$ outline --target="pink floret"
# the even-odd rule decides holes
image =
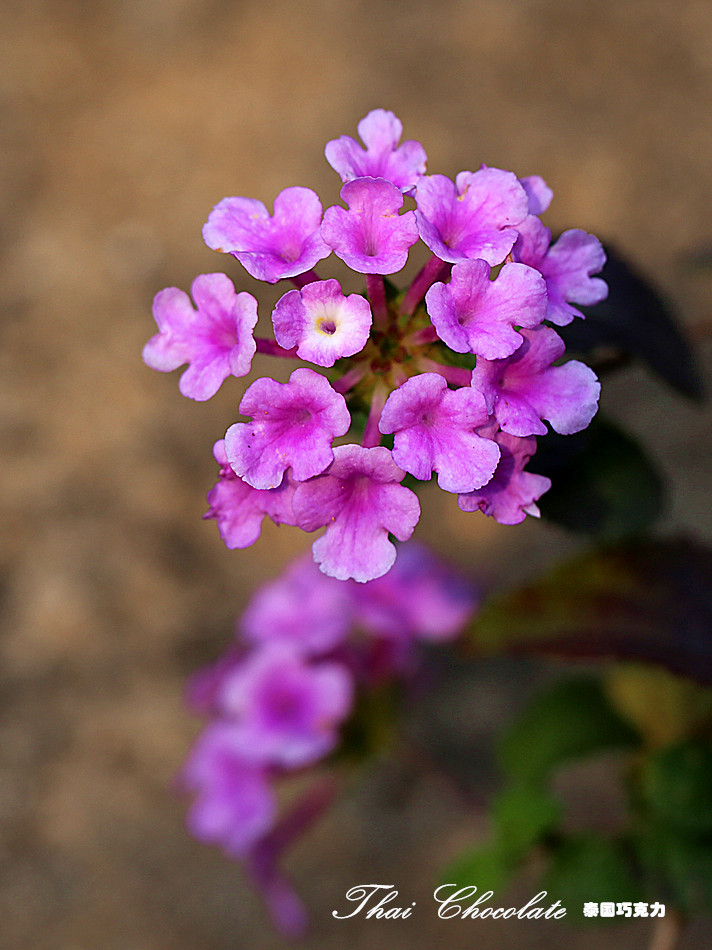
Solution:
[[[573,360],[558,366],[551,365],[563,355],[565,348],[564,342],[553,329],[543,326],[534,329],[521,331],[524,341],[520,348],[508,359],[490,361],[479,359],[472,375],[472,386],[484,395],[489,413],[493,414],[502,429],[509,434],[521,437],[546,434],[547,430],[543,420],[547,420],[555,431],[564,435],[575,433],[587,427],[597,410],[600,391],[600,383],[592,370],[582,362]]]
[[[302,274],[312,269],[316,263],[330,254],[330,248],[325,245],[320,235],[322,206],[317,194],[308,188],[296,186],[283,190],[274,201],[274,214],[270,215],[264,204],[258,200],[241,197],[227,197],[215,206],[203,228],[203,238],[210,249],[233,254],[253,277],[272,283],[284,278]]]
[[[383,178],[389,180],[403,192],[408,192],[425,172],[427,157],[423,147],[418,141],[408,140],[399,145],[403,129],[400,120],[391,112],[381,109],[372,111],[358,123],[358,132],[366,147],[362,148],[352,137],[344,135],[326,144],[325,153],[328,162],[344,182],[361,177]]]
[[[396,549],[388,537],[389,532],[402,542],[410,537],[419,518],[420,508],[416,494],[399,484],[406,474],[395,464],[389,451],[382,447],[366,448],[356,445],[345,445],[334,448],[334,462],[324,474],[298,486],[293,503],[297,524],[308,532],[325,525],[327,530],[313,545],[314,558],[324,573],[342,580],[350,578],[363,582],[379,577],[390,569],[396,559]]]
[[[229,462],[236,474],[255,489],[276,488],[281,484],[285,471],[291,467],[294,479],[301,481],[322,473],[334,458],[331,445],[334,438],[345,434],[350,426],[351,418],[344,397],[334,391],[326,378],[307,368],[299,368],[291,374],[289,382],[284,384],[266,377],[255,381],[246,391],[240,404],[240,412],[254,417],[251,423],[236,423],[228,429],[225,439],[225,448]]]
[[[215,273],[198,276],[193,282],[191,291],[198,310],[193,308],[187,294],[177,288],[167,288],[158,293],[154,299],[153,313],[160,332],[147,343],[143,351],[143,359],[150,368],[168,373],[186,363],[190,365],[181,377],[179,387],[182,395],[201,401],[211,398],[229,375],[240,377],[249,373],[256,346],[252,333],[257,321],[257,301],[247,292],[236,293],[234,286],[225,274]]]

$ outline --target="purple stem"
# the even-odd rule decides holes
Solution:
[[[418,346],[435,342],[439,339],[435,329],[432,325],[423,328],[406,337],[402,342],[405,347]]]
[[[395,365],[391,371],[391,377],[396,386],[399,387],[408,380],[408,376],[401,366]]]
[[[387,324],[387,308],[385,290],[385,286],[383,276],[374,274],[366,274],[367,288],[367,292],[374,318],[374,324],[381,329],[385,329]]]
[[[432,360],[425,358],[421,358],[418,362],[419,368],[425,372],[434,372],[438,373],[445,378],[447,382],[457,386],[469,386],[472,378],[472,370],[461,367],[450,366],[438,363]]]
[[[311,271],[288,278],[295,284],[298,289],[309,283],[320,280],[318,274],[313,270],[309,270]]]
[[[441,260],[434,254],[416,276],[404,296],[401,306],[401,313],[411,316],[431,285],[439,279],[445,279],[449,272],[451,265]]]
[[[332,383],[332,388],[337,392],[343,395],[360,382],[362,378],[366,375],[368,368],[367,363],[361,363],[347,371],[341,378]]]
[[[257,337],[254,338],[257,346],[257,352],[280,357],[293,358],[298,358],[296,354],[297,348],[287,349],[283,348],[273,340]]]
[[[286,848],[290,846],[294,839],[305,833],[309,828],[330,806],[339,788],[339,783],[332,775],[311,787],[274,829],[253,848],[247,859],[247,866],[254,882],[264,897],[274,921],[285,936],[293,938],[303,934],[307,924],[307,916],[304,907],[288,881],[283,876],[278,867],[278,862]]]
[[[263,861],[268,856],[273,858],[284,851],[292,842],[309,828],[329,807],[340,788],[341,784],[336,776],[328,774],[314,783],[257,847],[262,849]]]
[[[388,394],[385,386],[379,385],[374,390],[368,418],[365,427],[361,443],[363,447],[368,448],[374,447],[380,445],[382,435],[379,429],[379,424],[383,408],[385,404]]]

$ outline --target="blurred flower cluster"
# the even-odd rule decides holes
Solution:
[[[477,600],[475,591],[452,569],[414,541],[404,546],[391,573],[365,584],[345,583],[322,575],[310,557],[299,557],[278,579],[257,590],[240,621],[236,640],[215,664],[195,676],[189,687],[189,704],[209,722],[198,738],[179,781],[196,796],[188,819],[191,832],[203,842],[220,845],[229,856],[241,859],[266,899],[277,924],[287,933],[297,933],[305,922],[302,906],[277,866],[282,852],[326,807],[336,786],[336,771],[320,775],[312,768],[337,748],[340,727],[349,721],[353,731],[364,731],[363,710],[375,694],[413,688],[421,669],[419,644],[453,640],[473,614]],[[276,788],[288,776],[300,776],[306,785],[280,816]]]
[[[238,407],[248,421],[234,423],[214,448],[221,476],[208,496],[210,511],[228,548],[246,548],[258,538],[264,517],[311,532],[325,527],[312,549],[322,573],[341,580],[371,581],[389,572],[396,558],[394,539],[409,540],[421,514],[418,498],[412,488],[437,476],[438,487],[455,495],[463,512],[481,511],[506,525],[539,513],[536,502],[550,486],[550,479],[525,470],[547,425],[562,435],[584,430],[596,412],[600,386],[591,368],[576,360],[561,363],[565,345],[555,330],[607,295],[606,283],[595,276],[606,260],[598,239],[580,230],[565,231],[556,242],[540,218],[553,196],[543,179],[484,166],[455,176],[426,175],[426,154],[420,142],[401,141],[402,125],[393,113],[377,108],[358,123],[363,146],[347,135],[327,143],[325,157],[343,181],[343,204],[324,209],[317,195],[307,187],[288,187],[275,198],[273,215],[259,200],[228,196],[211,211],[202,233],[209,247],[234,256],[251,276],[272,284],[287,278],[296,286],[280,297],[272,313],[274,339],[254,338],[258,302],[220,273],[200,275],[193,281],[192,298],[177,288],[164,289],[155,297],[154,314],[159,331],[144,348],[144,360],[154,369],[168,372],[188,363],[179,383],[183,395],[203,401],[214,395],[228,376],[247,376],[256,351],[307,362],[318,368],[298,367],[284,384],[266,376],[250,384]],[[332,668],[319,675],[289,667],[308,693],[329,695],[327,721],[338,722],[348,689]],[[365,282],[365,293],[344,294],[337,279],[322,279],[313,268],[334,253]],[[410,249],[421,239],[433,255],[407,288],[398,289],[387,278],[404,268]],[[268,677],[283,660],[275,654],[254,669],[251,678]]]

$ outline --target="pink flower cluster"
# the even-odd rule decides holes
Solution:
[[[221,659],[195,677],[189,689],[190,706],[210,720],[199,736],[180,777],[181,785],[195,795],[189,818],[189,828],[200,841],[220,845],[228,855],[243,860],[282,930],[298,932],[304,920],[302,907],[276,865],[283,849],[328,805],[333,781],[318,778],[287,814],[279,817],[275,786],[285,778],[318,763],[336,747],[341,727],[353,711],[355,696],[386,682],[407,680],[417,669],[417,642],[447,642],[458,635],[476,607],[476,594],[460,575],[414,542],[405,546],[389,575],[365,584],[343,583],[321,574],[310,557],[297,559],[280,578],[258,590],[241,618],[238,637]]]
[[[426,155],[418,141],[401,142],[402,124],[392,113],[380,109],[371,112],[357,126],[364,146],[346,135],[326,144],[326,158],[342,179],[341,204],[323,210],[317,194],[305,187],[290,187],[276,197],[273,214],[257,199],[226,197],[211,211],[202,233],[209,247],[234,256],[253,277],[272,283],[289,278],[296,286],[280,297],[272,313],[274,339],[254,338],[258,302],[221,274],[202,275],[193,282],[194,309],[187,295],[173,287],[158,293],[153,308],[159,332],[144,348],[146,364],[164,372],[189,364],[180,381],[181,393],[200,401],[212,397],[227,377],[247,375],[255,351],[306,361],[318,368],[298,367],[285,384],[265,377],[250,384],[238,408],[248,420],[233,424],[215,448],[221,477],[209,495],[210,511],[228,548],[242,548],[256,541],[264,516],[309,531],[326,528],[314,545],[314,558],[326,575],[366,583],[391,569],[397,552],[390,536],[405,542],[412,535],[420,514],[419,500],[403,479],[429,481],[436,474],[439,488],[456,495],[462,511],[481,511],[508,525],[538,514],[537,501],[550,485],[549,480],[524,469],[547,425],[562,435],[585,429],[596,412],[600,386],[592,370],[579,361],[560,362],[565,346],[555,329],[582,315],[575,305],[595,304],[606,296],[606,284],[595,276],[606,259],[598,239],[580,230],[566,230],[556,242],[540,219],[553,195],[543,180],[485,166],[455,176],[425,175]],[[365,279],[366,294],[344,294],[338,280],[320,278],[313,268],[333,253]],[[400,291],[384,278],[403,269],[411,249],[420,239],[433,254],[409,287]]]

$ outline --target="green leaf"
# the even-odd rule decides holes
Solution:
[[[351,425],[348,432],[348,437],[354,441],[360,441],[368,418],[368,413],[365,408],[355,405],[351,405]]]
[[[442,364],[473,370],[476,364],[476,357],[469,353],[459,353],[440,343],[436,342],[430,347],[428,355],[435,359]]]
[[[609,542],[645,532],[656,520],[665,505],[665,493],[662,480],[653,464],[640,447],[630,437],[602,418],[596,418],[587,429],[572,436],[560,436],[552,432],[539,440],[538,449],[529,466],[530,471],[552,478],[552,486],[538,502],[543,517],[572,530]]]
[[[498,840],[503,850],[514,858],[518,859],[525,856],[544,836],[554,828],[560,819],[561,808],[558,802],[547,792],[538,788],[526,785],[516,785],[502,792],[494,801],[492,807],[492,815],[496,827]]]
[[[675,904],[688,913],[712,910],[712,837],[699,838],[678,833],[664,825],[651,825],[636,841],[639,857],[649,876],[648,891],[657,895],[659,900],[667,900]]]
[[[664,749],[647,758],[640,770],[638,790],[644,825],[637,839],[640,860],[650,876],[652,885],[688,912],[712,909],[712,750],[701,741],[689,741]]]
[[[604,687],[611,704],[627,721],[633,725],[650,746],[661,747],[676,743],[703,729],[708,729],[712,720],[712,690],[682,677],[674,675],[662,669],[638,664],[625,663],[613,666],[604,674]]]
[[[446,870],[443,881],[461,886],[476,884],[481,891],[491,889],[496,892],[506,886],[519,865],[532,849],[558,822],[560,815],[560,806],[549,794],[539,789],[523,786],[514,786],[501,793],[495,800],[492,807],[492,815],[495,827],[495,836],[486,845],[467,851]]]
[[[386,683],[370,690],[360,692],[351,715],[343,727],[341,741],[333,755],[334,762],[359,762],[376,754],[389,745],[394,737],[394,728],[399,716],[401,693],[397,683]]]
[[[506,734],[501,744],[500,753],[502,764],[508,774],[523,783],[537,784],[547,778],[552,770],[568,761],[586,756],[609,748],[634,746],[638,739],[631,728],[618,717],[607,702],[598,681],[589,677],[576,677],[558,683],[546,693],[537,696]]]
[[[396,302],[405,295],[405,291],[401,290],[394,282],[385,277],[383,279],[386,298],[389,303],[394,303]],[[364,287],[363,295],[367,297],[367,291]]]
[[[401,483],[403,486],[408,488],[416,494],[423,490],[424,486],[428,484],[435,484],[438,474],[434,471],[429,480],[418,479],[409,473],[406,474]]]
[[[477,653],[516,652],[542,653],[581,658],[616,658],[656,664],[706,684],[712,684],[712,550],[692,541],[653,541],[630,542],[591,552],[561,563],[530,584],[487,601],[470,629],[469,643]]]
[[[689,741],[663,750],[647,759],[641,771],[640,786],[643,800],[656,820],[678,831],[694,834],[712,834],[712,750],[699,742]]]
[[[548,894],[548,900],[559,900],[573,915],[581,912],[584,903],[607,901],[622,902],[640,900],[639,889],[635,879],[631,862],[623,845],[618,842],[591,835],[581,835],[567,838],[551,851],[549,864],[542,883]],[[601,922],[602,918],[591,918],[596,922]]]
[[[496,893],[507,886],[516,868],[516,862],[496,840],[483,847],[469,851],[462,855],[447,868],[442,876],[442,884],[456,884],[460,887],[476,884],[479,894],[491,889]]]

